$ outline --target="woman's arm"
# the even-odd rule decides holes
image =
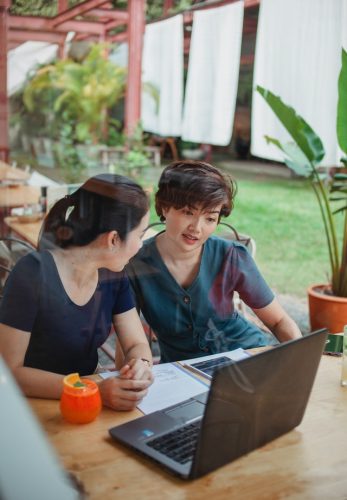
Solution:
[[[53,399],[60,399],[62,391],[64,375],[54,373],[47,371],[24,366],[24,361],[25,355],[30,339],[30,332],[22,331],[0,323],[0,352],[14,375],[18,384],[26,396]],[[152,383],[148,380],[130,380],[117,377],[101,381],[99,386],[103,404],[115,410],[130,410],[136,407],[147,393],[147,387]]]
[[[281,342],[290,340],[301,337],[302,335],[299,328],[292,318],[286,313],[276,298],[274,298],[272,302],[267,306],[263,308],[253,310],[258,317],[270,330],[277,338]]]
[[[30,332],[19,330],[1,323],[0,324],[0,351],[3,356],[5,361],[13,373],[19,385],[26,396],[57,399],[61,397],[63,376],[59,374],[24,366],[24,362],[25,354],[29,344],[30,336]]]
[[[135,308],[124,313],[115,315],[113,320],[115,330],[125,357],[125,364],[121,370],[121,375],[126,378],[147,379],[153,380],[151,368],[152,364],[152,356],[148,341],[145,334],[140,318]]]
[[[115,315],[113,319],[114,327],[121,347],[125,357],[125,363],[120,370],[120,377],[109,378],[99,383],[103,403],[113,409],[128,410],[135,408],[147,393],[149,387],[153,381],[153,375],[151,370],[152,362],[152,357],[148,342],[146,337],[139,317],[135,308],[124,313]]]

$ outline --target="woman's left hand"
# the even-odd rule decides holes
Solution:
[[[152,383],[154,379],[153,374],[151,368],[146,361],[144,361],[141,359],[135,359],[133,358],[124,365],[120,370],[120,377],[124,379],[141,380],[148,380]]]

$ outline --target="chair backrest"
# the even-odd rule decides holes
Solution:
[[[16,263],[19,259],[21,257],[27,253],[35,250],[35,248],[27,242],[14,237],[1,237],[0,240],[0,299],[2,296],[3,288],[5,284],[7,278],[12,269]]]
[[[225,239],[237,241],[241,243],[246,246],[253,258],[255,258],[256,250],[256,244],[255,240],[248,235],[238,232],[233,226],[229,224],[224,222],[220,222],[219,225],[228,229],[220,233],[217,235]]]

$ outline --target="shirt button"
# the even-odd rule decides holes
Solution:
[[[209,352],[209,348],[208,347],[204,347],[202,350],[205,352]]]
[[[183,300],[185,304],[189,304],[190,302],[190,297],[189,296],[185,296],[183,299]]]
[[[193,328],[192,324],[188,324],[187,327],[190,332]]]

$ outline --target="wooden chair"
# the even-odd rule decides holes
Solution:
[[[14,237],[1,237],[0,240],[0,299],[3,294],[3,288],[5,284],[7,278],[12,269],[21,256],[25,255],[27,253],[36,250],[33,246],[25,241],[19,239]]]
[[[168,150],[169,148],[173,161],[177,161],[179,158],[178,150],[176,144],[176,138],[172,137],[165,137],[154,135],[152,135],[148,143],[152,146],[158,146],[160,149],[160,156],[162,160],[168,147]]]

